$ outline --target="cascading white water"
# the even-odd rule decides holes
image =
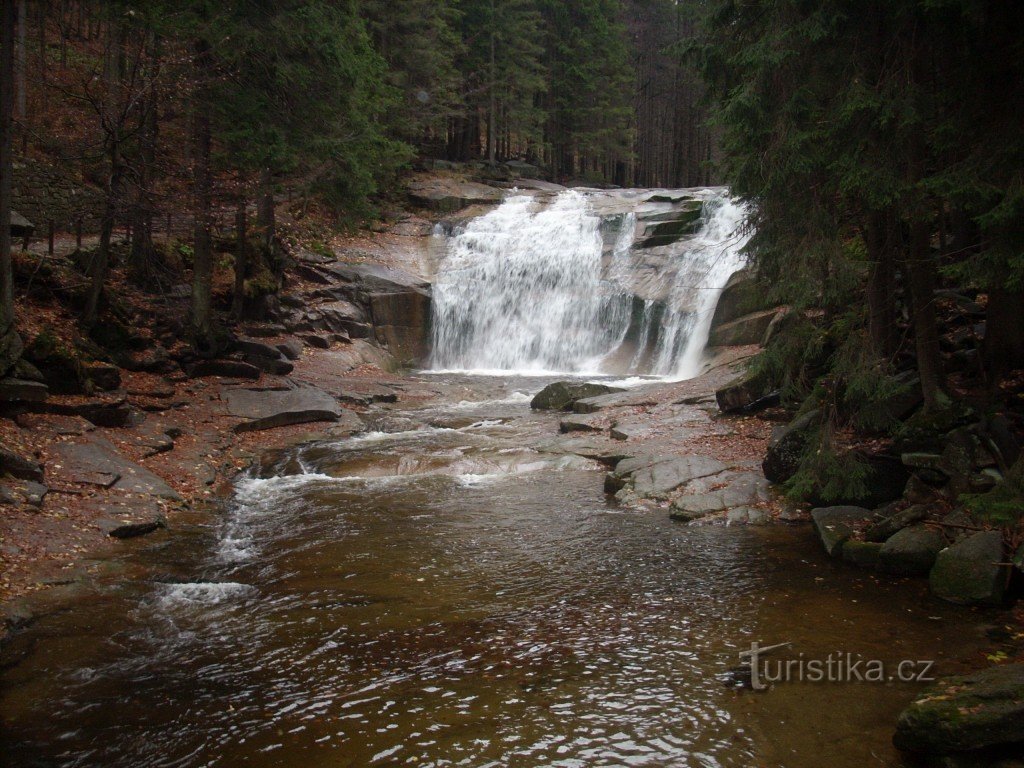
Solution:
[[[572,191],[560,194],[549,206],[541,207],[529,196],[513,196],[493,211],[470,222],[464,232],[453,239],[433,289],[433,368],[484,369],[528,371],[580,371],[607,352],[609,344],[621,336],[621,319],[616,323],[608,310],[624,298],[607,295],[601,279],[602,243],[599,218],[588,211],[584,196]]]
[[[663,284],[664,303],[646,300],[636,309],[631,284],[639,259],[635,245],[637,218],[632,212],[616,215],[617,229],[609,258],[603,259],[602,218],[592,211],[585,193],[569,190],[546,204],[526,195],[507,198],[498,208],[472,221],[449,242],[434,285],[431,366],[436,370],[592,373],[643,373],[683,379],[698,374],[716,303],[729,277],[744,264],[740,251],[748,238],[737,233],[744,214],[742,206],[723,196],[704,191],[704,217],[699,232],[668,248],[667,267],[655,277]],[[616,353],[628,343],[631,347],[625,360]]]
[[[746,212],[745,207],[731,198],[718,197],[705,202],[704,224],[695,236],[686,242],[686,247],[678,256],[676,277],[669,296],[668,309],[662,319],[662,331],[651,373],[682,379],[692,378],[700,373],[703,352],[707,343],[717,302],[730,277],[745,264],[742,250],[751,236],[741,229]]]

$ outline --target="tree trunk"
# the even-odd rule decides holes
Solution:
[[[875,355],[880,358],[889,358],[895,353],[897,344],[895,297],[895,264],[889,212],[873,211],[868,214],[867,228],[864,235],[869,259],[869,273],[867,291],[867,301],[869,313],[869,336]]]
[[[211,235],[212,197],[210,167],[211,143],[211,122],[208,87],[209,82],[210,50],[208,43],[202,39],[196,39],[193,49],[193,64],[196,75],[197,85],[194,101],[193,136],[194,246],[194,260],[191,305],[191,332],[194,349],[202,356],[214,356],[217,351],[213,330],[212,307],[212,271],[213,265]]]
[[[11,173],[12,165],[13,94],[14,74],[14,38],[16,18],[14,0],[4,0],[2,11],[2,47],[0,51],[0,360],[6,370],[0,371],[1,376],[16,360],[16,355],[20,353],[20,340],[14,329],[13,276],[12,272],[10,227],[12,191]]]
[[[986,327],[984,342],[984,355],[986,372],[991,386],[996,386],[1004,375],[1015,369],[1024,369],[1024,297],[1024,290],[1010,290],[1004,287],[997,287],[989,290]]]
[[[152,182],[156,157],[156,147],[158,127],[158,108],[155,75],[159,59],[159,38],[152,34],[150,47],[148,80],[145,94],[140,102],[143,116],[139,134],[139,159],[138,188],[132,218],[133,237],[130,258],[131,271],[136,281],[143,285],[149,284],[153,278],[153,258],[155,251],[152,238],[153,233]]]
[[[906,263],[907,277],[911,298],[911,314],[919,376],[926,410],[932,410],[936,407],[945,383],[941,363],[938,329],[934,293],[936,282],[935,266],[929,252],[929,226],[926,220],[918,220],[911,223],[909,251]]]
[[[273,184],[273,177],[270,168],[265,168],[261,170],[259,181],[259,196],[257,210],[257,225],[264,247],[269,251],[276,235],[276,223]]]
[[[236,213],[236,250],[234,270],[234,284],[232,304],[232,315],[237,320],[241,319],[244,311],[245,289],[245,279],[247,275],[248,262],[247,221],[246,202],[244,198],[239,201]]]

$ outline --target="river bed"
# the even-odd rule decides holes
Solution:
[[[751,642],[790,643],[789,657],[852,653],[893,664],[902,659],[937,661],[933,673],[951,674],[977,661],[984,641],[984,617],[931,600],[923,583],[882,581],[826,559],[808,526],[686,526],[670,521],[664,509],[623,508],[602,492],[603,467],[587,459],[533,449],[557,430],[557,415],[531,412],[528,401],[542,380],[438,376],[472,397],[464,402],[382,411],[379,429],[355,437],[298,446],[240,480],[223,514],[139,545],[125,556],[124,568],[144,578],[114,582],[68,609],[45,617],[19,636],[3,677],[1,762],[14,766],[507,766],[853,766],[902,764],[889,742],[896,714],[921,689],[918,683],[780,683],[761,693],[724,683]]]

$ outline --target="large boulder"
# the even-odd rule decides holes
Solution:
[[[671,209],[663,211],[639,212],[637,218],[639,224],[636,245],[641,248],[648,248],[669,245],[688,235],[693,234],[699,230],[702,224],[703,203],[698,200],[688,200],[677,204]]]
[[[882,515],[864,531],[864,540],[870,542],[884,542],[899,531],[916,523],[926,518],[929,514],[927,506],[919,504],[896,511]]]
[[[989,748],[1013,747],[1024,744],[1024,663],[995,666],[966,675],[942,679],[929,688],[900,714],[892,743],[900,750],[929,755],[947,755]]]
[[[549,384],[536,394],[531,401],[531,408],[541,410],[572,410],[574,403],[578,400],[606,394],[625,391],[620,388],[616,388],[594,383],[562,381]]]
[[[772,438],[761,466],[767,479],[775,483],[786,482],[797,473],[803,453],[813,433],[821,422],[821,411],[814,409],[795,419]]]
[[[937,555],[945,547],[945,539],[939,531],[924,525],[916,525],[899,530],[883,544],[879,552],[878,561],[879,570],[898,576],[924,576],[928,574],[936,560]]]
[[[999,605],[1002,601],[1009,573],[1008,568],[1003,564],[1002,534],[997,531],[984,531],[975,534],[939,552],[929,578],[930,590],[941,599],[955,603],[969,605]]]
[[[814,527],[827,553],[833,557],[839,556],[844,545],[847,541],[871,516],[871,511],[862,507],[850,506],[819,507],[811,511],[811,516]]]

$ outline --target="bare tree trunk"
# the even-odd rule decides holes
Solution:
[[[193,162],[193,188],[195,213],[194,236],[194,266],[191,308],[191,331],[194,348],[201,356],[214,356],[217,351],[213,330],[212,305],[212,245],[211,238],[212,194],[210,168],[211,144],[211,121],[208,89],[210,48],[208,43],[201,38],[194,41],[193,62],[198,83],[195,96],[193,128],[194,155]]]
[[[236,214],[236,250],[234,270],[234,285],[232,305],[232,314],[235,319],[241,319],[244,311],[245,289],[245,279],[247,275],[248,262],[247,222],[246,199],[240,198]]]
[[[14,328],[13,276],[12,271],[10,221],[11,216],[12,184],[11,180],[12,154],[14,59],[14,38],[16,19],[14,0],[4,0],[2,11],[2,45],[0,52],[0,361],[4,370],[0,371],[0,375],[6,373],[20,355],[21,341]]]
[[[882,211],[871,211],[868,215],[865,239],[869,260],[869,270],[867,296],[869,315],[869,335],[875,355],[881,358],[889,358],[896,350],[895,271],[895,263],[889,213]]]
[[[119,93],[125,70],[124,49],[127,38],[127,27],[123,25],[116,29],[112,26],[107,29],[110,37],[105,65],[106,97],[104,122],[107,132],[105,139],[110,163],[110,174],[107,188],[98,249],[89,267],[90,283],[81,324],[88,329],[97,322],[100,302],[109,266],[111,241],[121,204],[123,193],[124,168],[121,147],[122,140],[120,118],[116,116]]]
[[[492,27],[490,34],[489,85],[489,117],[487,141],[487,149],[488,159],[493,165],[496,161],[496,67],[495,40],[496,30]],[[490,7],[492,25],[496,22],[495,15],[495,0],[491,0]]]
[[[156,70],[159,59],[159,39],[154,33],[151,37],[149,56],[146,91],[140,103],[143,114],[139,134],[139,157],[138,188],[132,214],[132,224],[133,236],[130,257],[131,270],[134,277],[140,284],[148,284],[153,276],[153,258],[155,251],[153,244],[152,182],[156,157],[156,146],[158,126],[158,110],[156,80]]]
[[[911,222],[909,251],[906,263],[908,281],[911,297],[913,326],[918,370],[926,409],[932,410],[936,407],[945,384],[941,363],[936,309],[934,294],[936,279],[935,266],[929,254],[929,226],[926,220]]]
[[[276,235],[276,221],[272,172],[268,167],[261,170],[259,181],[259,200],[257,208],[257,224],[264,247],[269,251]]]

